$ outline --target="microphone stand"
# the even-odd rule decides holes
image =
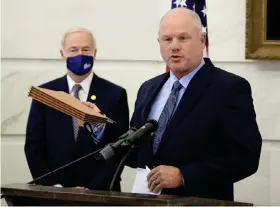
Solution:
[[[37,178],[27,183],[28,184],[35,184],[37,181],[42,179],[50,175],[51,174],[53,174],[57,172],[62,169],[64,169],[74,164],[91,156],[93,156],[99,153],[102,149],[98,149],[100,150],[97,150],[84,156],[77,159],[71,162],[56,169],[52,171]]]
[[[95,151],[77,159],[69,163],[58,168],[31,181],[26,184],[35,184],[37,181],[42,179],[63,169],[64,169],[89,157],[94,156],[95,160],[98,161],[102,158],[100,157],[99,152],[105,149],[103,148],[102,148]],[[92,138],[94,143],[97,144],[99,143],[99,139],[98,141],[93,135],[93,131],[90,124],[89,123],[85,123],[83,128],[87,131]],[[114,143],[111,143],[106,146],[109,146],[113,144]],[[123,141],[125,140],[119,140],[119,142]]]
[[[27,183],[28,184],[35,184],[37,181],[42,179],[52,174],[56,173],[61,170],[66,168],[74,164],[91,156],[95,156],[96,155],[102,150],[102,148],[86,155],[71,162],[58,168],[43,175]],[[5,197],[2,193],[1,195],[1,199]],[[97,160],[97,157],[94,158]]]
[[[130,149],[125,155],[120,162],[112,179],[110,184],[109,191],[112,191],[117,178],[121,172],[121,170],[123,167],[125,162],[130,155],[134,149],[136,145],[133,145]]]
[[[62,169],[64,169],[78,162],[91,156],[94,156],[98,154],[102,149],[98,149],[100,150],[97,150],[84,156],[73,161],[54,170],[35,179],[27,183],[28,184],[33,184],[37,182],[37,181],[42,179],[48,176],[57,172]],[[93,140],[94,144],[98,144],[100,142],[93,136],[93,132],[90,124],[86,122],[85,124],[84,122],[84,127],[83,127],[89,134]],[[96,158],[95,158],[96,160],[98,159]]]

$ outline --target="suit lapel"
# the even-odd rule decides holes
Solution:
[[[168,79],[170,77],[170,73],[165,73],[160,76],[156,79],[151,81],[150,85],[146,87],[149,88],[145,91],[144,95],[140,97],[141,101],[140,108],[142,109],[141,113],[141,117],[139,123],[137,120],[137,127],[141,127],[144,123],[145,124],[148,118],[152,105],[154,101],[161,89],[164,84]],[[141,152],[140,155],[145,161],[145,165],[148,165],[148,163],[153,163],[153,149],[152,145],[153,141],[153,137],[148,137],[144,139],[142,139],[141,144],[145,150],[145,153]]]
[[[158,149],[158,152],[163,144],[170,138],[173,131],[178,126],[182,120],[186,118],[191,111],[195,106],[195,105],[203,95],[206,91],[210,84],[211,77],[214,72],[214,68],[213,65],[210,60],[206,59],[205,64],[197,73],[192,79],[189,84],[181,99],[179,104],[171,120],[164,133]]]
[[[95,94],[99,91],[97,91],[99,87],[97,87],[98,81],[99,78],[98,78],[96,74],[93,75],[93,76],[89,90],[88,97],[87,96],[87,101],[94,103],[98,100],[96,99],[97,100],[93,100],[92,101],[91,96],[95,95],[97,99],[97,94]]]
[[[59,90],[63,91],[69,94],[69,88],[67,80],[67,76],[66,75],[61,78],[61,83],[60,81],[61,84],[59,86]]]
[[[104,99],[106,102],[106,96],[109,94],[104,93],[104,88],[102,88],[102,85],[99,77],[95,74],[94,73],[92,80],[89,91],[87,99],[87,101],[93,103],[97,105],[101,112],[104,112],[105,108],[104,107],[108,106],[106,105],[108,104],[104,103]],[[90,98],[93,96],[95,96],[95,99]]]
[[[142,122],[146,122],[154,100],[160,91],[165,82],[167,81],[170,76],[170,73],[165,73],[159,77],[159,80],[155,81],[154,80],[153,86],[149,87],[149,89],[146,93],[145,96],[142,101],[143,101],[142,113]]]

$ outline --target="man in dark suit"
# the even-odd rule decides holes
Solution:
[[[113,141],[128,130],[129,122],[129,115],[127,99],[127,94],[125,89],[97,76],[92,70],[93,65],[96,54],[96,47],[95,40],[92,34],[89,30],[80,28],[69,30],[64,36],[62,42],[61,56],[67,62],[67,74],[62,77],[41,85],[41,87],[57,91],[63,91],[70,94],[79,99],[94,110],[98,112],[102,111],[106,116],[114,120],[117,123],[113,125],[108,124],[104,125],[92,125],[96,142],[82,126],[81,128],[78,120],[63,113],[34,100],[32,102],[27,127],[26,135],[25,152],[29,167],[33,178],[36,178],[44,174],[98,149],[102,148],[107,144]],[[92,156],[58,173],[40,180],[37,184],[48,185],[61,185],[64,187],[74,187],[79,186],[94,189],[107,189],[113,176],[116,165],[114,161],[110,161],[111,163],[96,162]],[[120,183],[116,182],[114,189],[120,191]],[[100,170],[102,166],[103,171]]]
[[[171,71],[156,77],[143,83],[138,92],[135,108],[131,122],[131,126],[142,127],[148,120],[153,119],[158,121],[158,128],[152,137],[143,138],[128,162],[128,166],[145,168],[147,166],[153,168],[147,177],[149,189],[153,192],[158,192],[162,189],[162,194],[173,194],[183,196],[194,196],[228,200],[234,200],[233,184],[251,175],[257,171],[258,167],[262,140],[257,126],[250,86],[245,79],[215,67],[208,58],[203,59],[203,51],[205,44],[205,38],[199,17],[195,12],[182,8],[178,8],[170,11],[163,17],[160,23],[158,40],[162,57],[169,67]]]

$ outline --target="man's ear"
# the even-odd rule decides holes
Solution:
[[[94,52],[93,56],[94,56],[95,59],[97,54],[97,49],[95,49]]]
[[[60,54],[62,59],[65,60],[66,58],[63,52],[63,49],[60,49]]]
[[[201,36],[201,40],[203,47],[204,50],[206,43],[206,33],[202,33]]]

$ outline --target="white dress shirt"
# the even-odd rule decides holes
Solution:
[[[80,83],[79,83],[82,88],[81,89],[78,94],[79,94],[79,97],[82,102],[88,101],[87,100],[87,99],[89,92],[90,87],[93,76],[93,72],[91,72],[89,76]],[[73,88],[76,83],[75,82],[67,73],[67,80],[68,84],[69,92],[73,97],[74,95]]]

